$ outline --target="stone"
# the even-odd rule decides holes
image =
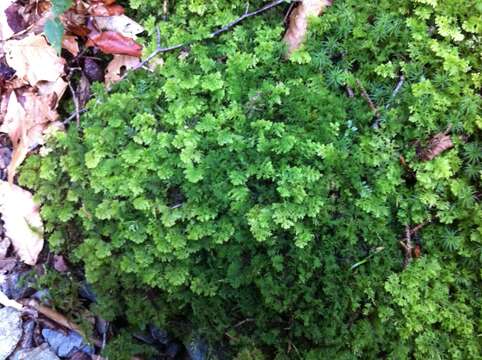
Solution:
[[[16,351],[8,360],[60,360],[52,350],[50,349],[46,343],[45,343],[40,346],[32,349],[24,349]]]
[[[79,333],[73,331],[69,331],[67,335],[59,331],[46,328],[42,330],[42,335],[49,345],[55,352],[59,357],[68,357],[72,356],[75,352],[80,351],[90,354],[93,354],[93,349],[83,341],[85,340],[83,338]]]
[[[22,324],[21,313],[17,310],[10,307],[5,307],[0,310],[0,360],[5,360],[15,349],[22,336]]]

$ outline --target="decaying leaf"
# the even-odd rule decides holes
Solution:
[[[309,18],[312,17],[318,16],[322,13],[324,9],[332,4],[333,0],[303,0],[293,11],[290,15],[289,20],[289,25],[284,37],[283,40],[287,45],[289,55],[299,48],[305,37],[307,31]]]
[[[16,71],[16,75],[21,79],[26,81],[33,86],[40,81],[55,81],[64,74],[64,68],[65,60],[57,56],[55,49],[48,44],[45,38],[41,35],[30,35],[20,40],[10,40],[6,42],[4,48],[8,65]]]
[[[446,150],[452,148],[453,144],[450,136],[445,133],[438,133],[430,140],[426,148],[420,152],[420,159],[427,161],[431,160]]]
[[[140,57],[142,53],[142,46],[135,42],[133,39],[126,37],[119,33],[112,31],[106,31],[91,36],[86,44],[88,46],[95,46],[105,53],[109,54],[130,55],[128,56]]]
[[[94,17],[94,20],[98,29],[101,31],[114,31],[119,33],[124,36],[129,37],[135,39],[137,34],[141,33],[145,30],[141,25],[136,22],[123,14],[118,16],[100,17]]]
[[[127,71],[136,67],[140,63],[140,59],[137,57],[122,55],[114,55],[113,59],[108,65],[106,69],[105,80],[105,84],[108,86],[113,84],[119,81],[125,73]]]
[[[11,239],[14,249],[22,261],[29,265],[35,265],[39,254],[43,247],[43,224],[39,212],[39,208],[34,201],[31,193],[17,186],[4,181],[0,181],[0,210],[4,224],[6,235]]]

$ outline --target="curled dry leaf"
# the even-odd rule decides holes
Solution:
[[[289,55],[299,48],[304,40],[307,31],[309,18],[313,16],[318,16],[322,13],[324,9],[332,4],[332,0],[303,0],[293,11],[290,15],[289,20],[289,25],[284,37],[283,40],[287,45]]]
[[[105,80],[105,84],[108,86],[113,84],[119,81],[125,73],[125,72],[134,68],[140,64],[140,59],[137,57],[122,55],[114,55],[113,59],[108,65],[106,69]]]
[[[70,52],[73,56],[77,56],[80,52],[78,43],[77,38],[76,36],[70,35],[64,35],[62,41],[62,48],[63,48]]]
[[[95,46],[105,53],[109,54],[130,55],[128,56],[140,57],[142,53],[142,46],[135,42],[133,39],[126,37],[119,33],[112,31],[106,31],[91,36],[86,44],[88,46]]]
[[[128,17],[124,15],[119,16],[101,17],[93,17],[97,28],[101,31],[114,31],[119,33],[124,36],[129,37],[135,39],[137,34],[141,33],[145,30],[141,25],[136,22]]]
[[[431,160],[446,150],[452,148],[453,144],[450,136],[445,133],[438,133],[430,140],[427,146],[420,154],[420,158],[425,161]]]
[[[10,40],[6,42],[4,48],[8,65],[16,71],[17,77],[28,82],[33,86],[40,81],[55,81],[64,74],[64,70],[65,60],[58,56],[54,48],[49,45],[44,37],[40,35],[30,35],[20,40]]]
[[[39,208],[34,201],[31,193],[17,186],[1,180],[0,185],[0,210],[4,224],[6,234],[12,242],[14,249],[22,261],[30,265],[35,265],[39,254],[42,250],[44,241],[42,236],[43,230],[43,224],[39,212]]]

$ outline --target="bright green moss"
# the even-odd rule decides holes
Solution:
[[[480,359],[481,237],[480,182],[481,28],[477,24],[482,11],[477,1],[338,1],[313,23],[307,43],[291,61],[283,60],[281,8],[249,20],[217,39],[193,45],[181,58],[178,51],[165,55],[165,65],[154,74],[134,73],[109,96],[98,88],[78,131],[74,126],[54,144],[54,151],[47,158],[30,158],[22,173],[22,183],[34,189],[44,205],[42,211],[52,247],[70,252],[85,265],[86,277],[98,289],[105,317],[125,316],[134,327],[154,323],[184,337],[193,328],[214,343],[225,341],[228,332],[233,351],[243,349],[238,358],[266,357],[324,359],[383,358]],[[200,37],[245,12],[245,2],[177,1],[169,21],[160,24],[166,46]],[[406,224],[413,226],[431,219],[421,232],[422,256],[402,272],[403,255],[398,245]],[[415,148],[450,125],[454,147],[429,162],[420,162]],[[374,115],[356,89],[358,78],[382,112],[380,129],[373,129]],[[406,79],[401,91],[393,98],[393,90],[402,74]],[[355,89],[356,97],[346,96],[346,86]],[[411,170],[399,164],[403,154]],[[352,266],[369,256],[369,260],[352,270]],[[232,327],[247,318],[253,319],[242,326]],[[155,20],[146,21],[152,32]]]

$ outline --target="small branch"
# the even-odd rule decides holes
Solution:
[[[163,5],[163,13],[162,17],[164,21],[166,21],[168,16],[168,10],[169,4],[168,0],[164,0]]]
[[[404,259],[403,264],[404,270],[408,266],[413,259],[414,254],[416,246],[412,241],[412,237],[421,229],[431,221],[427,220],[411,229],[409,225],[406,225],[405,230],[405,235],[404,239],[400,241],[400,245],[401,245],[404,252]]]
[[[74,103],[75,111],[74,113],[77,125],[77,128],[80,124],[80,111],[79,104],[76,93],[69,79],[68,84],[68,86],[72,95],[72,98]]]
[[[389,101],[385,107],[385,109],[389,109],[390,105],[391,107],[391,102],[397,95],[400,91],[404,83],[405,79],[404,75],[401,75],[397,84],[393,91]]]
[[[72,112],[69,116],[62,121],[63,124],[66,125],[72,121],[72,120],[77,118],[77,115],[80,115],[88,111],[87,108],[81,108],[83,109],[79,109],[77,113],[77,111]]]
[[[374,113],[376,118],[375,123],[379,122],[380,116],[381,116],[379,110],[375,104],[374,104],[360,80],[358,80],[357,78],[356,83],[359,88],[361,92],[362,97],[365,99],[368,104],[370,108]]]

